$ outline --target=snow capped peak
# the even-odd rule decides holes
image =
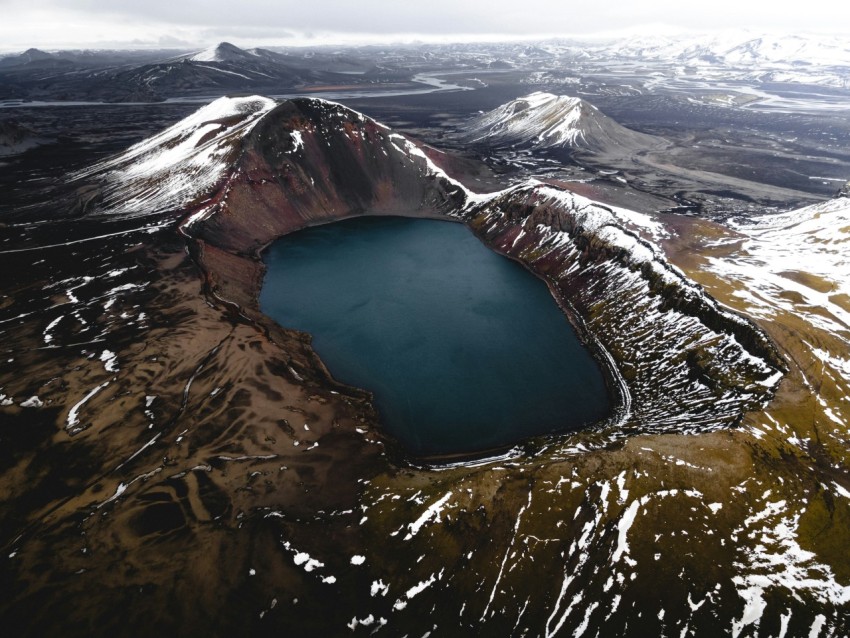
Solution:
[[[579,98],[542,92],[535,92],[507,103],[473,120],[471,136],[472,141],[525,146],[537,148],[569,148],[604,152],[616,147],[621,152],[626,147],[641,147],[658,144],[658,139],[626,129],[602,113],[594,106]]]
[[[563,112],[572,110],[585,103],[580,98],[554,94],[540,91],[516,99],[499,108],[509,109],[518,112],[524,111],[529,109],[540,110],[544,109],[557,110]]]
[[[558,103],[570,107],[577,105],[583,101],[579,98],[560,95],[561,96],[541,91],[538,91],[517,99],[511,104],[526,104],[531,108],[537,108],[554,103]]]
[[[159,134],[142,141],[115,157],[95,165],[76,176],[84,178],[99,174],[104,175],[103,200],[98,213],[131,217],[154,214],[184,207],[211,191],[223,179],[241,147],[241,141],[264,115],[277,105],[274,100],[259,96],[234,98],[222,97],[203,107]]]
[[[55,57],[51,54],[36,48],[30,48],[21,54],[21,58],[25,58],[29,60],[42,60],[51,59]]]
[[[483,115],[474,122],[473,129],[476,134],[476,139],[494,139],[511,142],[528,142],[540,147],[565,146],[578,146],[584,136],[581,119],[591,110],[597,110],[579,98],[542,92],[536,92],[507,103]]]
[[[103,198],[90,214],[94,216],[110,216],[130,218],[194,210],[184,223],[184,229],[214,212],[213,197],[237,171],[244,144],[258,123],[279,104],[273,99],[257,96],[232,98],[219,98],[158,134],[142,141],[116,156],[75,174],[76,179],[97,179]],[[346,143],[354,140],[347,135],[343,122],[372,123],[377,127],[375,150],[382,149],[384,157],[393,149],[404,156],[405,161],[419,167],[419,175],[429,175],[441,183],[458,206],[474,204],[480,198],[441,170],[420,147],[360,113],[336,103],[318,98],[301,98],[293,102],[295,108],[303,108],[319,121],[329,124],[321,135],[341,135]],[[314,131],[295,128],[290,131],[291,147],[283,147],[284,152],[302,156]],[[355,143],[365,143],[366,138],[358,134]]]
[[[557,95],[545,92],[536,92],[512,101],[513,108],[518,110],[533,109],[537,115],[551,115],[565,119],[570,119],[577,121],[585,114],[591,111],[597,111],[597,108],[580,98],[563,95]]]
[[[217,45],[206,49],[195,54],[188,58],[190,61],[203,62],[229,62],[256,58],[256,54],[242,49],[228,42],[222,42]]]
[[[19,65],[31,63],[47,62],[61,60],[57,56],[36,48],[31,48],[21,53],[12,55],[7,55],[0,57],[0,65],[6,66],[13,65]]]

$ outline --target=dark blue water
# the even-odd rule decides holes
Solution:
[[[298,231],[275,242],[264,256],[268,270],[260,298],[261,309],[281,325],[312,333],[314,347],[336,379],[373,392],[385,427],[411,454],[422,456],[467,453],[492,449],[545,433],[575,429],[609,416],[610,404],[602,372],[555,303],[544,283],[515,263],[487,249],[464,225],[438,221],[372,217],[355,219]]]

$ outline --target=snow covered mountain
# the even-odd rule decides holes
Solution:
[[[609,73],[613,68],[624,64],[631,73],[670,74],[711,81],[786,82],[830,86],[840,88],[850,87],[850,45],[844,37],[806,34],[775,34],[742,30],[732,30],[701,34],[650,34],[602,40],[557,40],[541,43],[538,47],[549,55],[548,59],[540,56],[525,68],[537,73],[573,75],[590,72]]]
[[[255,92],[274,92],[304,84],[352,82],[350,77],[323,70],[296,65],[298,61],[264,49],[245,50],[225,41],[213,47],[199,52],[151,60],[146,56],[141,63],[131,60],[96,68],[83,68],[74,73],[56,72],[80,66],[74,62],[48,54],[30,52],[0,60],[0,98],[61,99],[100,100],[110,102],[161,101],[167,97],[197,93],[225,94],[233,91]],[[90,60],[87,65],[97,62]]]
[[[268,214],[267,227],[280,223],[275,203],[283,196],[289,204],[304,199],[305,213],[319,191],[322,202],[335,202],[335,207],[399,207],[404,201],[435,202],[438,209],[448,202],[455,209],[477,198],[435,166],[418,146],[367,117],[334,103],[316,99],[301,99],[279,103],[263,96],[219,98],[164,131],[133,146],[126,151],[73,175],[74,180],[97,182],[98,197],[85,211],[92,217],[129,218],[192,210],[197,212],[186,221],[190,227],[245,189],[254,191],[271,182],[265,178],[258,185],[252,177],[242,184],[243,176],[276,172],[283,163],[293,166],[282,187],[283,193],[275,193],[268,207],[257,205],[240,232],[257,234],[256,223]],[[327,173],[359,175],[349,183],[329,183]],[[219,241],[231,240],[235,222],[231,219],[230,231]],[[350,132],[352,125],[361,128],[363,132]],[[207,226],[215,226],[217,221],[213,215]],[[302,176],[293,186],[294,175]],[[304,124],[307,116],[314,123]]]
[[[196,62],[244,62],[258,56],[227,42],[222,42],[217,45],[203,50],[197,53],[185,57],[185,59]]]
[[[115,80],[119,83],[168,94],[192,89],[221,89],[238,90],[259,87],[289,87],[305,82],[322,80],[319,74],[303,69],[295,68],[281,60],[275,53],[261,49],[245,50],[223,41],[215,46],[196,53],[182,56],[154,64],[144,65],[116,75]]]
[[[271,99],[254,96],[243,98],[219,98],[157,135],[142,141],[115,157],[99,163],[76,175],[80,179],[96,174],[106,176],[99,199],[103,209],[114,215],[120,214],[129,216],[146,215],[191,204],[196,198],[211,191],[221,180],[237,156],[238,143],[253,127],[261,117],[276,105]]]
[[[54,58],[54,56],[48,53],[35,48],[31,48],[20,54],[5,56],[0,60],[0,65],[5,66],[11,66],[30,63],[35,61],[50,60]]]
[[[850,66],[850,44],[843,38],[826,36],[784,35],[756,33],[745,31],[732,31],[705,35],[649,36],[624,39],[598,46],[585,47],[585,51],[593,57],[624,58],[702,65],[726,65],[730,66],[747,65],[797,65]]]
[[[22,53],[14,55],[11,55],[0,58],[0,68],[17,70],[24,69],[59,69],[73,66],[73,62],[56,55],[34,48],[30,48]]]
[[[599,153],[651,147],[663,142],[658,138],[627,129],[599,111],[595,106],[579,98],[540,92],[536,92],[512,101],[477,117],[471,122],[470,141],[497,146],[515,146],[540,149],[555,148],[573,149]]]

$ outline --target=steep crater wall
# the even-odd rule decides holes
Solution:
[[[195,236],[232,252],[253,255],[275,238],[304,227],[358,215],[398,214],[425,217],[446,217],[466,204],[467,194],[460,184],[436,170],[421,150],[406,139],[374,121],[339,105],[319,100],[302,99],[285,102],[266,115],[245,140],[243,154],[224,190],[216,211],[200,224]]]
[[[466,216],[471,227],[490,247],[523,263],[546,280],[557,300],[610,357],[631,395],[629,408],[614,434],[649,432],[709,430],[737,423],[745,411],[756,409],[771,398],[785,366],[768,337],[748,321],[719,307],[704,291],[668,263],[654,246],[624,228],[613,210],[561,190],[542,186],[532,186],[509,192],[471,210]]]

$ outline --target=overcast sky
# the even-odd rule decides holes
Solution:
[[[699,31],[745,28],[761,31],[850,32],[850,2],[839,0],[786,1],[708,0],[696,3],[679,0],[412,0],[0,0],[0,50],[21,50],[32,46],[44,48],[93,47],[162,47],[193,48],[228,40],[239,45],[278,45],[330,42],[497,39],[501,36],[515,38],[584,35],[625,30],[646,32]]]

